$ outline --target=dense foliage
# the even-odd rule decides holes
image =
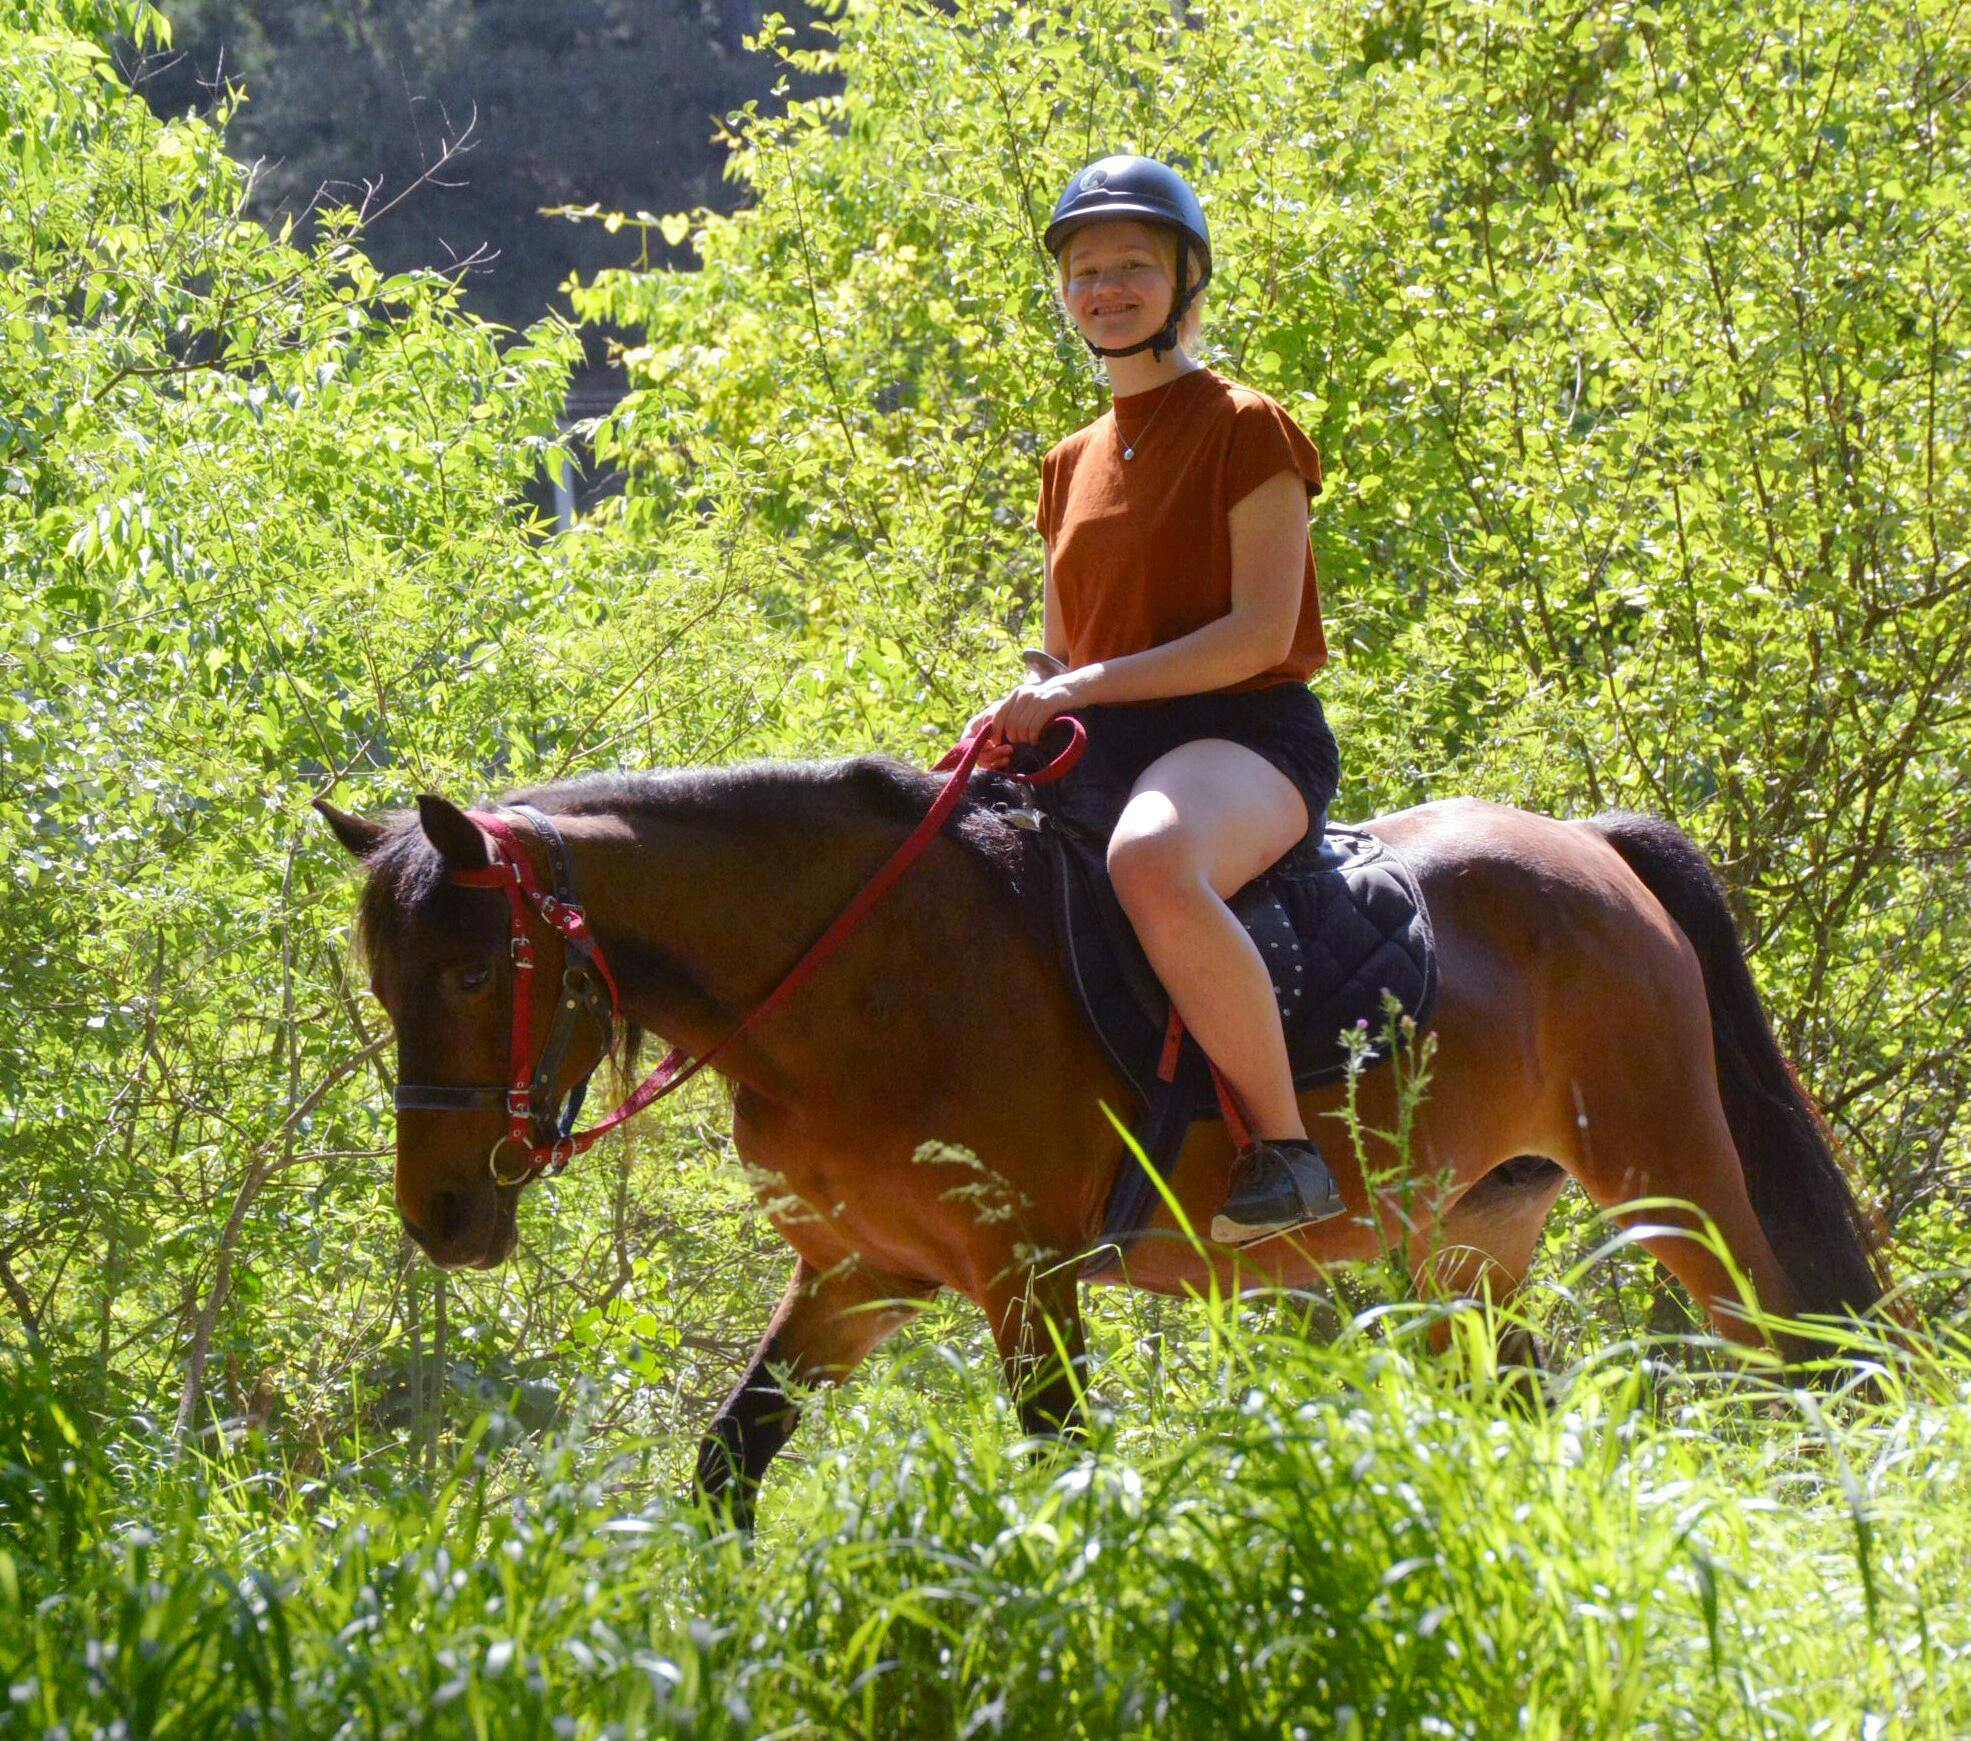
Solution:
[[[419,1407],[421,1319],[443,1311],[443,1290],[393,1255],[375,1013],[347,956],[347,867],[305,804],[319,790],[377,808],[429,787],[469,794],[579,762],[712,759],[749,729],[779,656],[755,647],[727,563],[748,532],[733,514],[673,539],[659,572],[623,538],[545,542],[522,493],[550,453],[573,334],[550,321],[517,342],[461,312],[452,285],[428,273],[382,278],[336,226],[306,250],[241,215],[242,175],[203,121],[154,122],[88,37],[10,31],[0,41],[0,111],[12,118],[0,230],[5,325],[0,657],[7,662],[0,971],[12,1016],[0,1045],[8,1192],[0,1232],[9,1323],[107,1402],[195,1416],[201,1365],[220,1371],[226,1410],[277,1409],[306,1440],[333,1439],[379,1384],[397,1417]],[[532,1332],[528,1306],[493,1295],[457,1333],[486,1342],[489,1367]],[[625,1225],[606,1267],[620,1296],[654,1246]]]
[[[373,812],[434,788],[463,798],[571,768],[886,748],[924,760],[1014,675],[1038,600],[1031,513],[1038,452],[1101,406],[1099,381],[1054,312],[1038,231],[1060,179],[1096,151],[1137,146],[1185,160],[1213,217],[1209,359],[1295,408],[1329,462],[1315,533],[1337,657],[1320,682],[1343,741],[1347,814],[1468,790],[1568,814],[1622,802],[1671,815],[1717,855],[1787,1042],[1853,1151],[1931,1313],[1954,1303],[1966,1118],[1967,393],[1966,44],[1941,0],[1774,17],[1745,0],[1678,9],[1600,0],[1560,29],[1526,2],[1166,10],[855,0],[790,68],[841,93],[742,118],[744,208],[664,217],[693,270],[603,276],[578,307],[636,330],[633,398],[597,439],[631,489],[572,535],[553,539],[528,508],[579,337],[552,319],[516,336],[475,319],[442,275],[379,272],[349,215],[304,238],[256,223],[219,114],[159,121],[123,86],[101,44],[166,32],[141,0],[0,6],[0,994],[0,1340],[41,1365],[0,1401],[0,1641],[20,1726],[157,1709],[160,1659],[185,1727],[233,1697],[310,1734],[366,1699],[383,1727],[441,1707],[461,1733],[642,1712],[683,1732],[1027,1733],[1071,1696],[1088,1732],[1197,1731],[1240,1696],[1255,1734],[1352,1713],[1359,1734],[1549,1732],[1804,1733],[1837,1695],[1848,1734],[1959,1729],[1965,1363],[1953,1348],[1898,1367],[1873,1403],[1783,1420],[1631,1358],[1644,1272],[1621,1251],[1547,1300],[1576,1367],[1551,1414],[1506,1422],[1372,1314],[1340,1353],[1241,1343],[1175,1307],[1105,1307],[1098,1389],[1125,1425],[1106,1460],[1020,1476],[967,1312],[950,1306],[803,1441],[820,1460],[768,1494],[775,1539],[753,1566],[696,1552],[702,1524],[646,1496],[667,1489],[781,1281],[706,1086],[526,1205],[518,1260],[466,1285],[407,1261],[388,1200],[387,1050],[346,943],[352,886],[307,797]],[[586,1425],[529,1501],[496,1444],[570,1415]],[[1355,1650],[1313,1682],[1277,1649],[1319,1610]],[[892,1662],[947,1675],[949,1705],[899,1703]],[[461,1486],[426,1485],[490,1404]],[[235,1461],[154,1467],[178,1432]]]

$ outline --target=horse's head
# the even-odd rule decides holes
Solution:
[[[357,929],[375,992],[396,1034],[400,1098],[426,1101],[397,1112],[395,1199],[408,1232],[440,1267],[494,1267],[510,1253],[515,1240],[515,1207],[527,1174],[509,1145],[496,1175],[493,1163],[509,1129],[502,1092],[509,1084],[516,979],[508,904],[500,889],[458,880],[492,865],[487,838],[464,812],[442,798],[425,796],[415,814],[380,823],[350,815],[319,799],[315,805],[343,844],[368,870]],[[532,915],[527,928],[540,969],[532,974],[529,1027],[535,1056],[550,1031],[562,984],[562,942]],[[608,1037],[594,1022],[583,1022],[556,1074],[558,1090],[584,1078],[601,1057]]]

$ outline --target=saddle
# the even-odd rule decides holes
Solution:
[[[1349,1068],[1343,1031],[1367,1024],[1367,1061],[1380,1061],[1387,993],[1420,1025],[1428,1019],[1436,991],[1436,958],[1430,922],[1411,869],[1390,846],[1361,829],[1335,825],[1314,849],[1297,849],[1233,896],[1228,905],[1251,935],[1273,979],[1295,1085],[1304,1088],[1339,1079]],[[1087,1019],[1136,1099],[1133,1135],[1151,1165],[1167,1180],[1192,1121],[1226,1115],[1230,1100],[1200,1047],[1180,1023],[1107,877],[1106,838],[1079,824],[1050,788],[1033,789],[1033,809],[1012,818],[1032,832],[1044,862],[1052,928],[1065,971]],[[1100,1242],[1083,1266],[1084,1278],[1104,1274],[1119,1263],[1153,1214],[1159,1193],[1132,1153],[1126,1152],[1109,1197]]]

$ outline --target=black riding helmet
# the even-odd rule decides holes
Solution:
[[[1130,217],[1178,231],[1176,278],[1178,287],[1169,317],[1156,334],[1127,348],[1108,349],[1083,338],[1092,352],[1104,356],[1123,356],[1151,348],[1155,359],[1176,347],[1178,327],[1187,309],[1211,277],[1212,257],[1206,220],[1198,198],[1179,172],[1154,159],[1132,155],[1113,155],[1096,160],[1073,176],[1060,196],[1042,240],[1056,260],[1069,235],[1090,223]],[[1197,283],[1185,288],[1187,252],[1194,247],[1202,268]]]

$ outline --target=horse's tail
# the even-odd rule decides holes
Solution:
[[[1771,1030],[1722,889],[1705,855],[1682,831],[1659,818],[1630,812],[1607,812],[1587,824],[1611,844],[1689,938],[1701,966],[1709,1006],[1721,1098],[1755,1213],[1806,1314],[1858,1315],[1879,1302],[1886,1288],[1875,1231],[1850,1186],[1825,1119],[1803,1088]]]

